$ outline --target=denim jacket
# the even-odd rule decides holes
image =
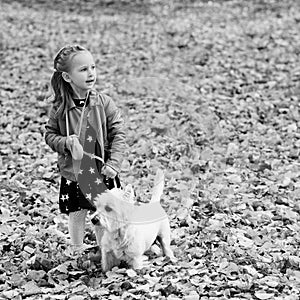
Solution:
[[[89,102],[84,110],[81,131],[79,137],[79,142],[83,145],[87,124],[88,120],[95,130],[100,149],[96,147],[100,153],[94,153],[107,161],[106,164],[118,172],[120,171],[120,166],[126,149],[124,123],[120,113],[112,99],[106,95],[97,93],[96,91],[91,91],[89,95]],[[66,145],[67,131],[65,114],[63,117],[57,114],[58,107],[52,107],[46,128],[45,141],[54,151],[58,152],[58,166],[61,176],[73,181],[76,181],[71,153],[67,150]],[[69,124],[69,135],[75,134],[78,135],[78,130],[82,108],[76,107],[74,103],[70,103],[67,109]]]

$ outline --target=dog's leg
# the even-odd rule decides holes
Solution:
[[[163,254],[168,257],[172,259],[175,259],[173,252],[170,246],[171,241],[170,234],[170,230],[169,223],[165,223],[165,225],[157,237],[157,239],[161,245],[162,246]]]
[[[101,247],[101,241],[104,234],[104,227],[103,227],[100,225],[95,225],[95,234],[98,247],[99,245],[99,250]]]
[[[112,269],[113,267],[121,265],[120,264],[120,260],[116,258],[113,252],[114,251],[106,251],[102,248],[101,250],[102,258],[101,264],[103,272],[106,272]]]
[[[101,260],[101,241],[104,234],[104,228],[100,225],[95,225],[94,228],[95,235],[97,243],[98,248],[96,253],[90,255],[90,260],[96,262],[94,263],[99,263]]]
[[[133,269],[137,269],[135,270],[141,269],[145,267],[149,267],[149,261],[147,256],[143,255],[138,257],[132,259],[132,260],[131,264]]]
[[[159,236],[158,235],[157,239],[161,246],[162,246],[163,254],[168,257],[170,258],[174,258],[174,255],[172,249],[170,247],[170,239],[168,237],[164,236],[165,237]]]

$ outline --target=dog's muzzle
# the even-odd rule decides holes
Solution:
[[[93,225],[97,226],[101,225],[100,220],[98,216],[99,215],[94,215],[91,220],[91,221]]]

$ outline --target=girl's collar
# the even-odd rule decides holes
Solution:
[[[85,103],[86,99],[84,98],[79,99],[73,98],[73,101],[77,108],[78,107],[83,107]]]
[[[73,94],[72,100],[69,104],[68,106],[68,110],[71,110],[72,108],[79,107],[86,107],[88,106],[90,101],[89,102],[90,91],[89,91],[86,96],[85,98],[78,98],[74,95]]]
[[[89,105],[90,107],[95,106],[101,103],[100,98],[101,98],[100,94],[98,94],[96,90],[90,90],[87,95],[86,100],[87,98],[87,102],[85,106],[85,107]],[[73,101],[68,102],[68,110],[70,110],[76,107],[75,103],[74,102],[75,97],[74,96]],[[80,100],[82,100],[81,98]]]

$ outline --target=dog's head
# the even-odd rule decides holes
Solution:
[[[124,198],[125,192],[122,190],[116,189],[112,189],[96,197],[95,202],[97,210],[95,214],[96,214],[99,220],[101,226],[103,226],[107,231],[112,232],[124,227],[128,226],[129,216],[133,208],[133,203],[129,202],[125,196]]]

